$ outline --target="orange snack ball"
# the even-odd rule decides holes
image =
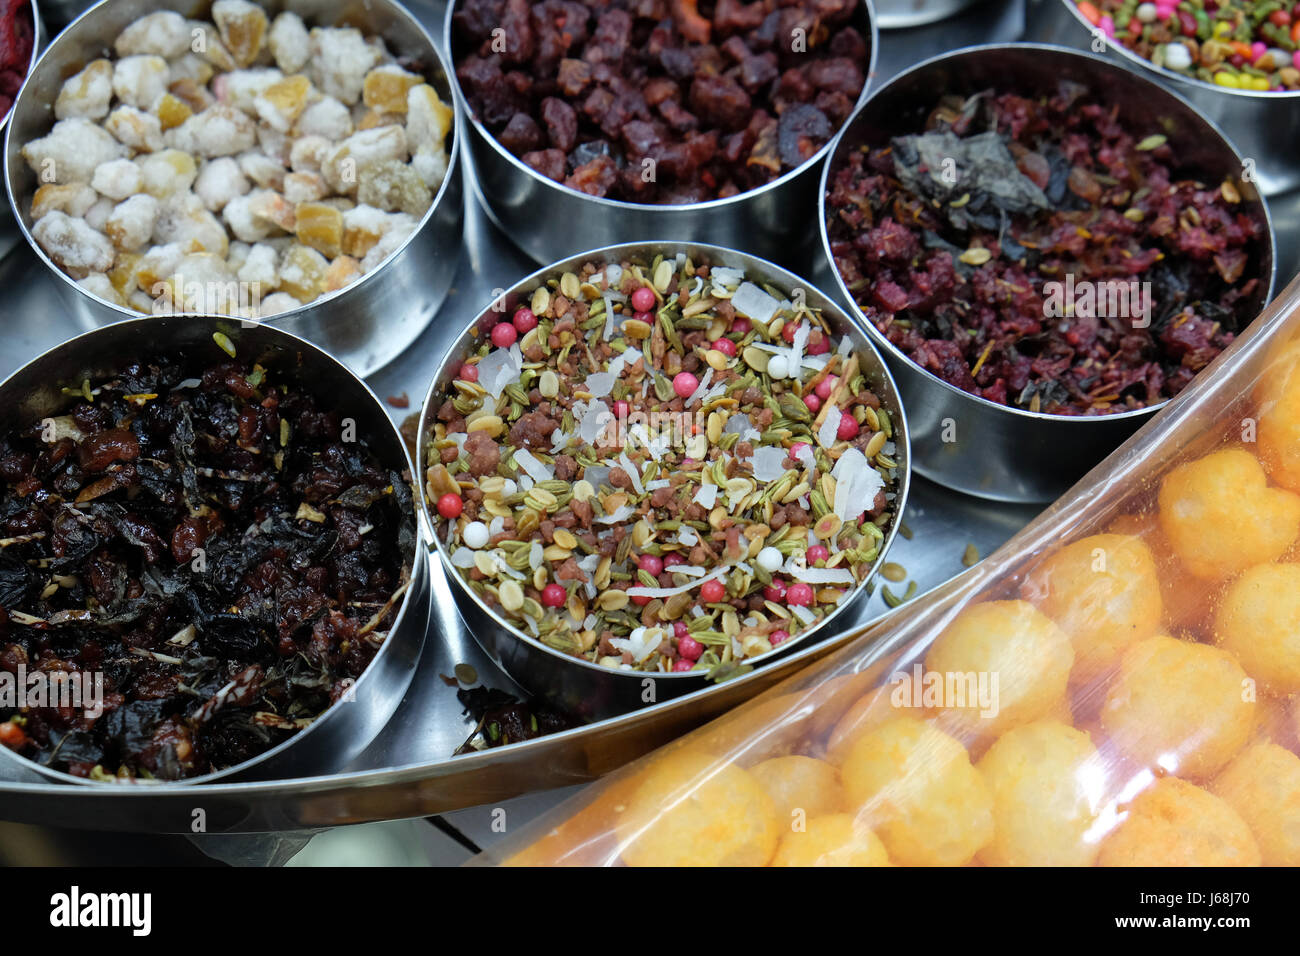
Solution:
[[[1300,341],[1294,341],[1282,347],[1261,378],[1256,394],[1260,410],[1256,436],[1260,458],[1273,481],[1290,490],[1300,492]]]
[[[840,772],[850,806],[860,809],[861,815],[883,842],[893,863],[904,865],[961,865],[970,861],[993,837],[992,799],[986,783],[972,765],[963,744],[932,725],[912,717],[898,717],[863,734],[852,745]]]
[[[1285,696],[1300,690],[1300,563],[1262,564],[1245,572],[1226,589],[1215,617],[1214,640],[1221,646],[1236,656],[1248,674],[1270,692]]]
[[[1186,866],[1258,866],[1261,861],[1260,851],[1247,825],[1227,803],[1207,791],[1174,777],[1165,777],[1156,781],[1129,804],[1125,818],[1102,842],[1098,858],[1098,865],[1163,867]]]
[[[839,813],[810,818],[804,830],[788,832],[783,838],[771,865],[786,867],[826,866],[831,867],[870,867],[889,866],[890,862],[885,846],[873,832],[850,814]]]
[[[891,700],[894,689],[893,684],[887,684],[858,698],[835,725],[830,734],[826,746],[826,755],[830,763],[841,765],[852,743],[866,731],[899,716],[921,717],[925,715],[912,707],[895,707]]]
[[[997,735],[1013,726],[1060,713],[1074,657],[1069,638],[1054,622],[1023,600],[980,602],[962,611],[938,637],[925,658],[925,669],[931,674],[949,676],[964,675],[985,676],[990,691],[997,682],[992,708],[966,694],[966,701],[944,700],[946,715],[954,717],[962,727],[980,735]]]
[[[1160,580],[1150,549],[1136,537],[1114,534],[1101,534],[1080,539],[1054,552],[1030,572],[1021,590],[1022,596],[1055,622],[1071,637],[1076,658],[1070,679],[1079,684],[1105,675],[1117,662],[1119,652],[1132,643],[1154,633],[1159,627],[1162,608]]]
[[[844,795],[838,770],[828,762],[805,756],[793,755],[768,759],[752,767],[748,771],[772,799],[782,826],[788,828],[797,812],[803,820],[813,816],[837,813],[845,809]]]
[[[1216,579],[1236,574],[1254,565],[1278,559],[1295,540],[1300,529],[1300,496],[1268,486],[1263,468],[1253,455],[1239,447],[1218,451],[1173,469],[1164,479],[1158,496],[1160,524],[1173,550],[1189,572],[1203,579]]]
[[[759,866],[767,864],[776,850],[780,834],[774,802],[747,771],[697,752],[681,751],[661,758],[648,767],[643,780],[618,820],[617,831],[622,858],[630,866]]]
[[[1094,862],[1099,845],[1086,834],[1096,819],[1095,807],[1099,804],[1103,770],[1088,734],[1056,721],[1041,721],[1014,728],[998,739],[976,765],[993,795],[994,840],[979,853],[980,862],[994,866],[1089,866]]]
[[[1212,646],[1158,635],[1134,644],[1122,657],[1119,675],[1110,687],[1101,711],[1101,724],[1108,737],[1124,753],[1137,762],[1191,778],[1203,778],[1216,772],[1246,744],[1255,726],[1255,701],[1248,691],[1247,674],[1230,653]]]
[[[1276,866],[1300,866],[1300,757],[1273,743],[1260,743],[1243,750],[1215,779],[1209,788],[1236,811],[1251,829],[1259,846],[1264,864]]]

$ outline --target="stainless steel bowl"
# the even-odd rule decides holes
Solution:
[[[1236,145],[1243,159],[1250,160],[1263,193],[1271,197],[1300,185],[1300,164],[1296,164],[1296,144],[1300,139],[1300,91],[1272,92],[1248,91],[1222,87],[1160,67],[1100,33],[1078,10],[1074,0],[1030,0],[1026,38],[1105,53],[1113,60],[1156,80],[1192,103],[1207,119],[1221,127]]]
[[[327,401],[328,406],[355,420],[358,433],[387,467],[402,473],[411,467],[405,444],[377,395],[333,356],[299,337],[267,325],[242,326],[237,320],[195,316],[136,318],[84,333],[36,358],[0,383],[0,434],[62,412],[70,400],[60,386],[104,379],[145,357],[185,349],[195,353],[210,349],[214,362],[227,358],[212,339],[217,330],[227,334],[240,356],[255,356],[261,364]],[[242,779],[311,775],[327,758],[332,766],[341,766],[361,752],[391,717],[410,682],[420,656],[429,615],[429,569],[418,544],[406,558],[412,570],[410,586],[401,601],[390,632],[356,685],[353,699],[337,702],[299,733],[254,758],[221,771],[157,786],[186,786],[236,776]],[[0,758],[64,783],[91,784],[89,780],[46,768],[0,747]]]
[[[875,8],[878,15],[880,29],[885,30],[911,28],[934,23],[957,14],[983,0],[875,0]]]
[[[798,168],[761,187],[735,196],[697,204],[671,205],[640,204],[589,196],[568,188],[534,171],[501,145],[473,113],[453,73],[460,45],[455,42],[452,20],[457,0],[451,0],[446,14],[444,43],[453,65],[452,82],[466,135],[461,139],[466,161],[476,173],[476,194],[483,207],[508,238],[540,264],[553,262],[593,247],[631,241],[653,241],[666,236],[746,250],[799,270],[811,264],[816,235],[808,213],[815,206],[818,168],[830,149],[830,142]],[[875,69],[878,44],[873,0],[861,0],[855,24],[868,44],[867,78],[857,104],[865,101]]]
[[[972,94],[988,88],[1052,91],[1061,79],[1076,81],[1098,92],[1136,126],[1158,126],[1183,160],[1182,170],[1216,183],[1242,172],[1241,158],[1230,141],[1188,103],[1157,84],[1099,56],[1059,47],[1031,44],[973,46],[924,61],[877,90],[841,132],[823,173],[819,211],[824,255],[815,276],[823,287],[834,288],[855,317],[860,313],[834,264],[826,222],[826,186],[841,157],[863,145],[884,145],[892,135],[918,131],[942,93]],[[896,377],[912,423],[913,469],[926,477],[966,493],[1002,501],[1048,501],[1056,498],[1163,406],[1101,416],[1048,415],[1000,405],[964,392],[920,368],[892,344],[869,322],[863,323]],[[1240,182],[1243,204],[1259,222],[1266,236],[1257,267],[1263,281],[1248,314],[1256,315],[1273,296],[1276,250],[1267,203],[1250,182]]]
[[[40,8],[35,0],[29,0],[33,21],[33,46],[24,77],[29,77],[45,43],[46,35]],[[21,233],[16,220],[8,209],[0,209],[0,258],[6,255],[21,239]],[[12,106],[16,104],[16,95],[10,110],[0,117],[0,132],[7,127],[12,111]]]
[[[862,372],[891,416],[899,465],[897,494],[892,504],[896,519],[886,531],[872,574],[883,562],[896,535],[910,486],[909,424],[892,378],[867,337],[833,299],[791,272],[752,255],[706,244],[662,241],[619,244],[585,252],[546,267],[519,281],[465,322],[464,329],[444,357],[422,407],[417,454],[417,473],[422,491],[428,466],[427,447],[442,397],[459,370],[464,357],[480,342],[479,320],[527,302],[538,286],[588,262],[617,262],[635,257],[649,262],[657,255],[672,257],[681,252],[695,261],[743,269],[748,277],[786,290],[803,289],[809,306],[820,310],[837,335],[850,337],[863,362]],[[451,582],[460,613],[473,635],[489,656],[522,686],[571,713],[592,719],[603,719],[686,694],[705,686],[705,678],[697,674],[612,670],[550,648],[512,624],[468,587],[436,533],[429,533],[433,548]],[[745,660],[753,665],[783,655],[796,645],[814,642],[842,625],[865,594],[865,581],[826,618],[769,653]],[[436,529],[440,521],[424,493],[420,495],[429,529]]]
[[[381,265],[344,289],[263,321],[322,344],[361,375],[368,375],[396,357],[422,332],[445,299],[460,258],[463,213],[462,186],[453,129],[447,176],[416,231]],[[139,314],[86,292],[49,259],[31,235],[30,205],[37,177],[20,154],[23,145],[47,133],[53,124],[52,105],[63,82],[95,57],[107,55],[118,33],[141,15],[160,10],[174,10],[188,17],[204,17],[211,6],[207,0],[104,0],[85,12],[54,40],[36,64],[15,103],[5,142],[5,180],[13,213],[30,246],[55,275],[68,307],[86,329],[135,317]],[[448,74],[430,37],[416,18],[395,0],[366,0],[341,6],[321,0],[261,0],[270,16],[287,9],[297,13],[310,25],[349,25],[383,38],[391,51],[423,66],[424,76],[447,102],[453,100]]]

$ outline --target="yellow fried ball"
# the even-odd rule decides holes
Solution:
[[[922,712],[909,708],[896,708],[891,701],[893,688],[889,683],[859,697],[849,708],[832,729],[826,745],[826,757],[832,763],[838,765],[842,763],[851,745],[862,733],[898,716],[925,716]]]
[[[1092,866],[1098,851],[1096,839],[1087,835],[1096,818],[1103,782],[1103,768],[1088,734],[1056,721],[1041,721],[1014,728],[998,739],[976,765],[993,796],[994,840],[978,854],[982,863],[995,866]]]
[[[1277,353],[1262,377],[1256,393],[1260,411],[1256,436],[1261,459],[1274,482],[1293,491],[1300,491],[1300,340],[1287,344]]]
[[[1261,861],[1260,851],[1247,825],[1227,803],[1207,791],[1174,777],[1165,777],[1156,781],[1129,804],[1125,818],[1102,842],[1097,865],[1162,867],[1189,866],[1258,866]]]
[[[1020,593],[1057,624],[1071,637],[1076,658],[1071,676],[1073,683],[1085,683],[1104,675],[1116,665],[1120,651],[1132,643],[1154,633],[1159,627],[1162,608],[1160,578],[1150,550],[1138,537],[1114,534],[1101,534],[1080,539],[1054,552],[1029,573]]]
[[[631,866],[760,866],[768,863],[776,849],[781,831],[774,804],[762,786],[745,770],[694,751],[680,751],[664,757],[648,768],[639,786],[618,820],[617,829],[623,861]]]
[[[845,809],[844,794],[838,770],[828,762],[805,756],[793,755],[768,759],[752,767],[748,771],[773,800],[782,827],[789,827],[796,812],[800,812],[800,819],[840,812]]]
[[[931,725],[912,717],[898,717],[863,734],[853,742],[840,772],[850,807],[858,809],[886,846],[892,862],[902,865],[961,865],[970,861],[993,837],[992,802],[987,785],[971,764],[968,753],[959,741]]]
[[[1283,747],[1270,743],[1258,743],[1244,750],[1212,782],[1210,790],[1235,810],[1247,824],[1255,837],[1265,864],[1275,866],[1300,866],[1300,758]]]
[[[1145,766],[1158,766],[1196,780],[1215,773],[1246,744],[1255,726],[1255,699],[1248,693],[1247,674],[1231,654],[1213,646],[1158,635],[1136,643],[1122,655],[1119,674],[1109,689],[1099,717],[1105,733],[1122,752]]]
[[[995,736],[1015,725],[1060,714],[1074,657],[1069,637],[1048,617],[1023,600],[981,602],[964,609],[938,637],[925,658],[926,680],[940,676],[953,687],[945,689],[945,698],[965,697],[964,701],[946,698],[941,706],[961,727],[981,736]],[[991,693],[986,701],[972,700],[971,685],[983,679]]]
[[[889,866],[890,862],[884,844],[869,828],[849,814],[837,813],[808,819],[805,830],[788,832],[783,838],[771,865],[785,867],[872,867]]]
[[[1158,496],[1160,524],[1171,547],[1188,571],[1203,579],[1216,579],[1241,572],[1250,566],[1278,559],[1295,540],[1300,529],[1300,496],[1267,485],[1264,469],[1253,455],[1239,447],[1218,451],[1175,468],[1164,479]]]
[[[1227,588],[1216,612],[1214,638],[1217,643],[1235,655],[1250,676],[1272,693],[1287,695],[1300,690],[1300,563],[1263,564],[1247,570]]]

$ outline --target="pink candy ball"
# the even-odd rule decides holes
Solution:
[[[502,348],[508,348],[514,344],[518,337],[518,331],[511,322],[501,322],[494,326],[490,334],[490,338],[494,346]]]
[[[683,398],[687,398],[692,395],[699,385],[699,380],[694,374],[687,372],[680,372],[673,378],[673,387],[676,394]]]
[[[635,290],[631,295],[630,299],[632,307],[637,311],[642,312],[647,312],[653,309],[656,303],[656,298],[653,290],[647,286],[642,286]]]

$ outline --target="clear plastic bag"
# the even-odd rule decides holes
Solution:
[[[967,573],[866,628],[852,643],[747,704],[595,784],[475,862],[533,865],[1300,865],[1300,315],[1299,279],[1185,393],[999,551]]]

